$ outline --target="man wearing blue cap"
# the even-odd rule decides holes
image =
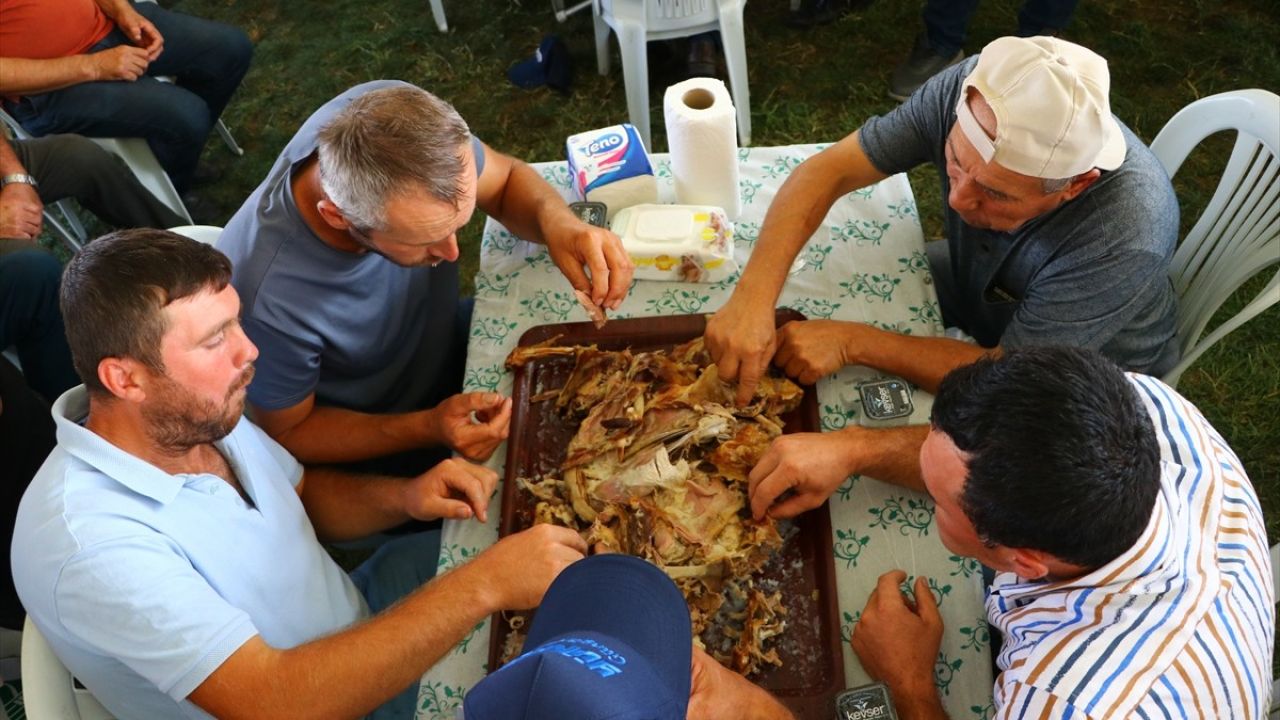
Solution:
[[[477,684],[467,695],[458,717],[467,720],[595,720],[714,720],[790,720],[792,714],[767,692],[720,665],[705,652],[693,648],[688,605],[674,583],[657,567],[630,555],[595,555],[568,566],[549,587],[531,624],[524,653]]]

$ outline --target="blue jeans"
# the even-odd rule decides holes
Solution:
[[[969,23],[977,7],[979,0],[927,0],[923,13],[929,45],[940,55],[951,56],[963,48]],[[1021,37],[1029,37],[1063,29],[1070,20],[1079,0],[1026,0],[1019,13],[1017,35]]]
[[[0,350],[15,346],[28,385],[50,402],[71,387],[81,383],[72,363],[59,304],[61,265],[54,255],[26,240],[0,240]]]
[[[91,137],[144,137],[180,193],[188,187],[207,137],[250,65],[253,47],[247,35],[236,27],[164,9],[153,2],[135,3],[135,9],[154,24],[165,41],[161,55],[147,67],[146,75],[135,81],[103,81],[82,83],[58,90],[25,97],[18,102],[5,105],[18,122],[32,134],[75,133]],[[130,43],[117,27],[87,52],[93,53]],[[176,81],[172,84],[159,81],[156,76],[172,76]]]
[[[432,579],[436,573],[441,540],[440,530],[429,530],[399,537],[385,543],[367,560],[351,572],[352,579],[365,598],[373,614],[378,614]],[[408,720],[414,717],[418,694],[418,683],[414,682],[395,697],[385,703],[368,716],[368,720]]]

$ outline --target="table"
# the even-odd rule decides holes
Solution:
[[[956,557],[941,545],[934,522],[934,505],[925,495],[854,475],[837,490],[830,502],[847,687],[869,682],[849,647],[848,637],[880,574],[894,568],[928,576],[946,626],[934,677],[950,717],[984,720],[993,712],[989,633],[985,618],[980,568],[975,560]],[[840,198],[804,250],[802,264],[792,270],[779,302],[811,317],[859,321],[911,335],[937,335],[943,331],[914,199],[905,175],[898,175]],[[467,390],[511,393],[512,376],[503,369],[503,361],[524,331],[536,325],[588,320],[568,285],[541,245],[524,242],[490,219],[484,230],[464,385]],[[744,148],[739,151],[742,212],[735,225],[735,258],[745,266],[770,202],[790,171],[826,145]],[[485,620],[421,679],[417,719],[451,720],[466,691],[485,674],[489,648],[489,620]],[[718,284],[637,281],[614,318],[713,312],[729,298],[737,274]],[[859,421],[861,410],[853,383],[876,376],[869,368],[851,367],[817,383],[822,429],[831,431]],[[500,487],[486,523],[445,520],[439,566],[441,572],[466,561],[497,540]],[[533,165],[566,198],[573,197],[565,162]],[[663,154],[652,156],[662,203],[675,201],[669,159]],[[932,396],[916,391],[913,423],[927,422]],[[505,444],[485,463],[502,477],[506,454]]]

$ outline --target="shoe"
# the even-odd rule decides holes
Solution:
[[[946,68],[964,59],[964,50],[958,50],[953,55],[945,56],[938,53],[929,45],[926,35],[922,33],[917,36],[909,58],[895,68],[892,74],[888,94],[895,100],[904,101],[929,78]]]

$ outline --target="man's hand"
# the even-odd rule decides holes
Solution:
[[[449,397],[433,409],[428,415],[432,436],[440,438],[443,443],[470,460],[485,461],[508,435],[512,406],[511,399],[498,394],[486,393],[463,393]]]
[[[778,347],[773,362],[789,376],[804,384],[811,384],[851,363],[849,348],[850,335],[856,324],[844,321],[822,320],[807,320],[788,322],[778,331]]]
[[[821,505],[856,468],[850,467],[850,439],[845,431],[825,433],[795,433],[780,436],[773,440],[760,460],[749,474],[749,496],[753,518],[760,519],[767,515],[776,518],[789,518]],[[789,490],[794,493],[777,503],[780,497]]]
[[[150,21],[134,10],[132,6],[126,3],[114,19],[116,24],[130,41],[138,48],[145,51],[148,62],[154,61],[163,52],[163,37]]]
[[[625,298],[633,276],[634,266],[617,236],[609,230],[584,223],[576,218],[571,218],[555,232],[546,233],[546,242],[550,256],[574,289],[584,292],[599,307],[615,310]]]
[[[404,508],[413,519],[424,520],[447,518],[465,520],[474,516],[482,522],[487,522],[487,508],[497,482],[497,474],[490,469],[455,458],[449,458],[439,463],[428,471],[408,481],[404,488]]]
[[[687,720],[730,720],[767,719],[786,720],[794,717],[777,700],[742,676],[724,667],[704,651],[694,646],[692,660],[691,690],[687,712]]]
[[[98,81],[135,81],[144,74],[151,60],[146,49],[127,45],[121,45],[86,56],[91,64],[93,78]]]
[[[717,366],[720,377],[725,380],[739,382],[735,401],[740,406],[748,404],[777,347],[773,304],[762,305],[753,298],[742,298],[735,292],[728,302],[708,320],[704,336],[705,346]]]
[[[851,646],[869,676],[887,684],[901,713],[903,706],[940,706],[933,680],[933,671],[940,647],[943,625],[936,602],[925,577],[917,577],[914,588],[915,604],[910,603],[900,588],[907,576],[902,570],[894,570],[881,575],[852,633]]]
[[[547,524],[539,524],[521,532],[505,537],[479,555],[472,563],[483,567],[484,577],[490,588],[496,595],[498,608],[506,610],[529,609],[538,605],[551,582],[569,565],[585,556],[587,545],[578,533],[568,528]]]
[[[36,240],[41,231],[43,205],[35,189],[30,185],[23,183],[12,183],[0,189],[0,238],[11,239]]]

